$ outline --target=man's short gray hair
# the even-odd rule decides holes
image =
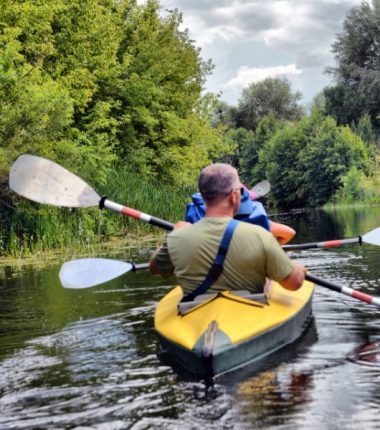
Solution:
[[[204,200],[209,203],[216,201],[225,196],[235,188],[240,187],[240,180],[236,169],[228,164],[220,163],[215,163],[203,169],[198,180],[198,186]]]

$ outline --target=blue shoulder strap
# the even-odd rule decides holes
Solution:
[[[219,277],[223,270],[223,266],[225,258],[227,254],[230,243],[235,229],[239,223],[236,219],[231,219],[227,226],[225,230],[214,261],[206,277],[202,283],[193,291],[187,295],[182,299],[182,302],[186,302],[191,301],[197,296],[206,292],[211,286]]]

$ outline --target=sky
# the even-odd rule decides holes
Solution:
[[[212,75],[208,77],[205,90],[221,94],[221,99],[232,105],[237,105],[243,88],[254,82],[258,82],[268,77],[287,77],[291,83],[293,91],[300,90],[303,96],[302,102],[306,105],[310,104],[315,96],[324,88],[334,82],[324,72],[326,67],[334,65],[334,59],[330,49],[338,33],[342,32],[344,18],[350,9],[361,4],[362,0],[199,0],[161,0],[162,10],[178,8],[183,15],[183,28],[188,28],[190,36],[201,50],[201,57],[205,60],[211,59],[215,67]]]

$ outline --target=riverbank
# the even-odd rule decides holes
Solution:
[[[51,250],[68,249],[72,250],[101,245],[121,239],[134,240],[160,234],[157,228],[150,225],[107,210],[100,210],[96,208],[60,208],[37,204],[20,197],[14,206],[4,208],[0,214],[0,258],[19,258],[32,257]],[[174,223],[185,218],[186,204],[191,201],[191,196],[194,190],[190,188],[180,188],[151,181],[144,180],[138,175],[116,169],[109,176],[106,184],[95,187],[100,195],[105,195],[110,200],[151,215]]]
[[[73,248],[65,248],[45,250],[38,251],[37,253],[23,256],[6,256],[0,257],[0,276],[1,274],[1,268],[10,267],[16,270],[21,269],[27,266],[32,266],[35,268],[43,268],[50,265],[74,259],[106,256],[108,258],[116,258],[120,259],[120,254],[125,255],[123,259],[135,262],[146,262],[149,258],[151,252],[164,238],[165,232],[157,232],[157,234],[147,234],[143,236],[133,236],[131,235],[127,238],[121,238],[115,237],[105,242],[71,247]]]

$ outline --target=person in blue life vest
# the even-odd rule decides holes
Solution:
[[[217,292],[225,290],[237,290],[246,289],[253,293],[262,293],[267,279],[275,280],[288,290],[296,290],[302,286],[307,268],[298,262],[290,260],[272,234],[261,226],[233,220],[234,215],[239,211],[242,189],[237,170],[228,164],[217,163],[204,168],[199,177],[198,184],[199,190],[206,205],[205,217],[194,224],[182,221],[178,222],[172,232],[168,234],[163,245],[156,250],[150,261],[150,270],[152,274],[167,277],[175,275],[184,292],[185,298],[191,296],[209,278],[212,268],[220,255],[222,244],[232,223],[234,230],[229,233],[229,243],[222,253],[222,268],[207,286],[207,292]]]
[[[269,219],[262,203],[257,201],[257,197],[253,191],[248,189],[243,183],[241,186],[244,190],[241,199],[239,211],[234,215],[235,219],[262,226],[273,234],[281,245],[288,243],[296,234],[295,230],[284,224],[275,222]],[[192,194],[192,202],[187,204],[186,211],[185,220],[193,224],[197,222],[205,216],[205,204],[200,192]]]

